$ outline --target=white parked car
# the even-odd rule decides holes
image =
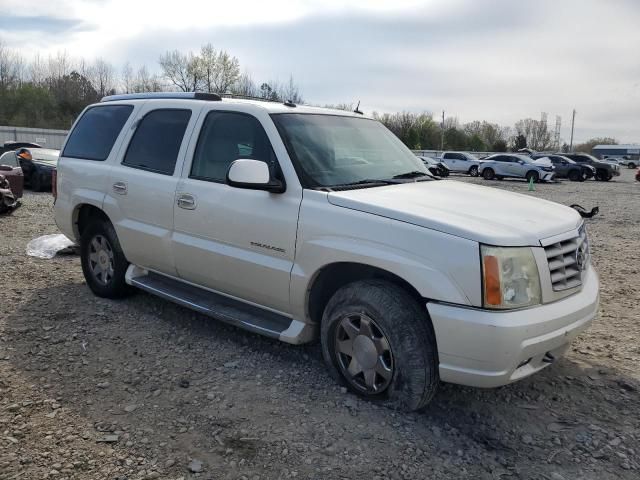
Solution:
[[[319,338],[326,365],[335,378],[355,393],[397,407],[416,409],[426,406],[442,381],[489,388],[519,380],[550,365],[591,322],[598,310],[599,279],[591,264],[586,228],[577,212],[562,205],[482,186],[433,180],[419,160],[379,122],[350,112],[257,101],[222,99],[216,95],[167,93],[112,96],[86,108],[72,127],[58,163],[55,220],[63,233],[81,244],[81,265],[89,288],[99,297],[122,297],[137,288],[245,329],[297,345]]]
[[[440,160],[448,167],[451,172],[464,173],[474,177],[478,176],[478,168],[480,164],[479,159],[470,153],[462,152],[446,151],[440,156]]]
[[[555,175],[553,164],[548,160],[541,163],[534,161],[531,157],[520,154],[494,154],[482,160],[479,169],[479,173],[484,179],[488,180],[508,178],[520,178],[535,182],[542,181],[549,181],[553,180]]]

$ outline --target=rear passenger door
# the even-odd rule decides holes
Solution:
[[[288,187],[284,193],[271,193],[259,190],[235,188],[226,183],[227,170],[232,162],[243,157],[268,162],[273,175],[284,180],[270,140],[260,120],[252,115],[237,111],[212,110],[202,116],[199,137],[192,140],[176,196],[174,246],[174,253],[179,274],[186,281],[284,313],[289,313],[289,287],[294,258],[298,214],[302,196],[301,189]],[[264,123],[272,121],[267,116]]]
[[[462,168],[460,159],[461,157],[459,154],[451,152],[447,152],[441,157],[446,166],[452,171],[458,172]]]
[[[186,133],[191,131],[201,107],[197,102],[172,101],[168,100],[162,102],[150,101],[142,107],[122,148],[120,157],[112,169],[105,200],[105,210],[113,222],[127,259],[134,264],[169,275],[177,276],[171,240],[175,192],[188,140]]]

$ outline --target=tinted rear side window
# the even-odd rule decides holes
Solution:
[[[133,110],[133,106],[127,105],[96,106],[87,110],[74,128],[67,142],[62,156],[92,160],[103,161],[108,157],[115,142],[123,126]]]
[[[169,175],[173,174],[178,154],[191,114],[191,110],[169,109],[158,109],[146,114],[140,122],[131,140],[123,161],[123,165]]]

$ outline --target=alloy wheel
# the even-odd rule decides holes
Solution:
[[[108,285],[114,275],[114,255],[113,250],[107,238],[102,235],[95,235],[92,239],[89,246],[89,267],[96,281],[102,285]]]
[[[362,313],[353,313],[342,318],[336,327],[335,334],[335,354],[340,371],[349,384],[358,391],[368,394],[378,394],[384,392],[393,379],[394,369],[394,362],[390,343],[383,332],[373,319]]]

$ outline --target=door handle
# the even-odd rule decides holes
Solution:
[[[179,194],[177,198],[177,203],[178,207],[189,210],[194,210],[196,207],[196,201],[194,196],[190,194]]]
[[[113,191],[118,194],[122,195],[126,195],[127,193],[127,184],[124,182],[117,182],[113,184]]]

